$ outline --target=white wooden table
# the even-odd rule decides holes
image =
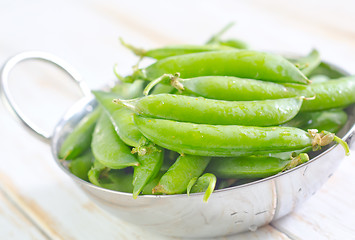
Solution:
[[[147,48],[180,43],[202,43],[228,22],[234,21],[238,24],[225,35],[240,38],[248,42],[254,49],[305,54],[313,47],[317,48],[324,59],[341,66],[353,74],[355,70],[355,3],[350,0],[326,1],[311,1],[303,0],[295,2],[278,0],[264,1],[193,1],[183,0],[172,2],[155,0],[151,1],[79,1],[61,0],[49,1],[1,0],[0,5],[0,61],[1,65],[9,56],[24,50],[40,50],[50,52],[66,60],[80,71],[91,89],[97,88],[115,79],[111,68],[116,62],[124,75],[138,59],[118,43],[118,36],[135,45]],[[167,239],[148,232],[143,231],[112,217],[94,205],[54,163],[48,146],[29,135],[8,113],[0,103],[0,239]],[[355,239],[355,187],[355,154],[354,150],[324,187],[299,209],[287,217],[255,231],[229,238],[252,239]],[[14,74],[11,86],[20,107],[42,127],[50,131],[63,113],[79,96],[77,89],[59,72],[37,63],[29,63],[21,65]]]

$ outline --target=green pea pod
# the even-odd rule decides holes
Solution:
[[[161,168],[163,161],[164,154],[163,149],[162,150],[161,148],[156,151],[146,154],[142,156],[138,156],[139,161],[140,165],[134,168],[133,181],[133,198],[136,199],[137,197],[143,189],[147,184],[148,183],[158,175],[159,171]]]
[[[140,141],[143,136],[137,128],[134,123],[132,117],[133,112],[126,108],[122,108],[122,107],[118,105],[113,103],[113,99],[117,97],[117,94],[104,92],[100,91],[93,91],[93,93],[100,104],[102,105],[109,115],[111,121],[114,126],[117,133],[123,142],[124,141],[128,146],[139,147],[140,145]]]
[[[299,95],[299,91],[293,87],[281,85],[276,83],[257,80],[223,76],[206,76],[187,79],[182,79],[172,75],[170,76],[166,75],[155,80],[148,84],[143,93],[147,95],[152,87],[160,81],[165,81],[164,77],[169,77],[171,85],[184,94],[192,94],[197,96],[201,96],[206,98],[233,101],[244,101],[259,100],[274,99],[294,97]],[[302,90],[306,87],[302,85]]]
[[[88,173],[92,166],[93,166],[94,158],[94,157],[91,151],[89,150],[81,156],[78,157],[69,162],[68,167],[71,172],[76,176],[86,181],[89,181],[88,177]]]
[[[234,22],[230,22],[211,37],[210,38],[206,43],[207,44],[215,44],[219,43],[221,38],[224,33],[228,31],[231,27],[233,27],[235,23]]]
[[[120,82],[115,85],[111,90],[111,92],[118,94],[121,98],[125,99],[129,99],[138,97],[142,96],[142,93],[144,88],[146,84],[146,81],[137,79],[138,80],[136,80],[132,82]],[[124,80],[124,78],[120,76],[119,76],[117,72],[115,72],[116,75],[123,80]]]
[[[167,171],[174,163],[179,156],[179,153],[165,149],[164,150],[165,155],[164,158],[163,163],[161,167],[161,171]]]
[[[208,99],[200,97],[197,98],[188,96],[167,94],[160,94],[158,95],[152,95],[141,98],[126,100],[115,99],[114,102],[125,106],[135,112],[141,115],[150,117],[174,120],[186,122],[211,124],[228,125],[268,126],[277,125],[290,120],[298,113],[303,101],[303,97],[288,98],[272,100],[252,101],[227,101]]]
[[[181,155],[176,161],[169,169],[161,178],[158,185],[153,189],[153,193],[174,194],[182,193],[186,192],[188,184],[194,177],[199,177],[204,171],[210,161],[210,157],[197,156],[187,155]]]
[[[301,111],[314,111],[325,110],[333,108],[342,108],[346,107],[355,102],[355,76],[348,76],[350,77],[339,78],[341,79],[330,80],[325,82],[312,84],[308,85],[306,89],[301,92],[306,96],[310,96],[312,95],[316,97],[311,100],[304,101],[301,108]]]
[[[138,166],[139,164],[135,156],[131,153],[131,149],[120,139],[115,130],[109,118],[105,112],[100,117],[94,131],[91,145],[93,154],[94,154],[96,160],[97,160],[107,167],[115,169],[119,169],[131,166]]]
[[[214,174],[219,178],[225,178],[248,179],[263,178],[271,176],[276,174],[287,169],[292,168],[309,160],[307,153],[302,153],[298,156],[293,158],[286,161],[278,158],[263,156],[248,156],[244,157],[224,158],[214,158],[210,163],[206,171],[210,172]]]
[[[146,118],[134,114],[134,120],[138,128],[143,134],[146,137],[158,145],[171,150],[181,153],[202,156],[239,156],[258,155],[281,152],[300,150],[311,146],[315,150],[336,140],[334,134],[329,134],[319,133],[315,130],[309,130],[309,132],[300,129],[289,127],[259,127],[231,125],[215,125],[197,124],[160,119]]]
[[[306,84],[310,81],[294,65],[281,56],[273,54],[262,52],[246,50],[229,50],[225,51],[204,52],[170,57],[160,60],[144,69],[138,70],[134,73],[132,77],[142,79],[153,80],[165,74],[174,74],[179,72],[182,78],[189,78],[203,76],[231,76],[261,80],[283,83],[293,83]]]
[[[332,132],[336,133],[344,126],[348,118],[346,113],[342,110],[337,109],[337,110],[318,111],[312,112],[303,112],[299,113],[296,117],[291,120],[282,126],[296,127],[300,128],[304,130],[309,129],[316,129],[319,131],[326,130],[324,131]]]
[[[90,182],[97,186],[100,186],[101,188],[100,180],[100,176],[104,174],[102,173],[107,173],[110,169],[105,166],[95,159],[93,165],[89,171],[88,174],[88,178]]]
[[[93,167],[90,170],[88,174],[90,182],[97,186],[112,190],[123,192],[129,192],[131,193],[133,189],[132,182],[133,176],[132,174],[128,174],[123,170],[113,170],[104,166],[104,165],[99,162],[100,161],[95,160]]]
[[[324,75],[315,75],[310,78],[310,79],[312,83],[311,84],[326,82],[327,81],[331,79],[328,76]]]
[[[133,183],[132,185],[133,177],[133,173],[127,173],[123,170],[112,170],[104,166],[100,162],[95,161],[94,165],[89,172],[89,178],[92,183],[98,186],[112,190],[123,192],[132,193],[133,189]],[[160,179],[164,172],[159,172],[155,178],[146,184],[141,193],[145,195],[152,194],[152,190],[158,183]]]
[[[165,93],[172,93],[176,91],[176,90],[173,86],[164,84],[157,84],[154,88],[151,93],[153,95]]]
[[[152,195],[152,194],[156,195],[160,195],[160,193],[153,193],[153,189],[159,182],[161,178],[165,173],[165,171],[159,171],[157,175],[154,179],[147,183],[147,184],[143,189],[141,193],[143,195]]]
[[[210,196],[214,190],[216,185],[217,180],[216,176],[210,173],[206,173],[201,176],[202,177],[196,178],[198,177],[193,178],[189,183],[187,189],[187,193],[188,195],[191,193],[205,192],[203,199],[204,202],[207,202]]]
[[[145,49],[135,47],[125,42],[124,42],[122,38],[120,38],[121,44],[131,50],[134,54],[140,57],[148,57],[153,58],[158,60],[173,56],[195,53],[211,51],[215,51],[233,49],[232,47],[217,44],[211,45],[171,45],[160,48],[153,49],[149,50],[143,50]]]
[[[330,78],[331,79],[335,79],[343,77],[345,77],[345,75],[343,71],[340,71],[335,67],[323,62],[321,62],[319,66],[310,73],[309,76],[312,77],[318,75],[324,75]]]
[[[132,174],[128,174],[123,170],[110,170],[105,178],[101,180],[101,187],[116,191],[123,192],[132,193],[133,188],[132,184],[132,180],[133,178]]]
[[[248,49],[249,47],[247,43],[239,39],[229,39],[225,40],[222,40],[218,41],[218,44],[222,46],[233,47],[231,48],[242,49]]]
[[[92,134],[94,130],[96,122],[99,117],[101,113],[101,109],[97,108],[82,119],[74,129],[66,138],[60,147],[59,156],[60,159],[73,159],[85,152],[88,148],[89,149],[92,138]]]
[[[314,49],[306,56],[290,61],[292,62],[307,76],[309,76],[312,71],[313,71],[320,65],[321,61],[320,55],[318,51]]]

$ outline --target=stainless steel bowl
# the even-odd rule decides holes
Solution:
[[[59,122],[52,134],[45,133],[25,119],[14,104],[8,90],[7,83],[8,74],[17,63],[28,59],[41,59],[54,63],[62,68],[83,86],[76,73],[67,65],[59,59],[46,53],[36,52],[27,52],[15,56],[4,65],[1,76],[1,82],[4,98],[18,118],[33,132],[43,140],[50,143],[53,157],[60,168],[76,182],[92,201],[108,212],[126,221],[138,226],[164,235],[195,238],[225,236],[239,233],[250,230],[254,231],[259,227],[285,216],[291,212],[319,190],[324,183],[329,179],[345,156],[343,148],[339,145],[334,145],[325,149],[318,153],[308,162],[285,172],[260,180],[250,183],[215,191],[211,196],[207,204],[202,201],[203,193],[171,195],[150,195],[140,196],[134,200],[132,194],[119,192],[101,188],[80,179],[71,173],[61,162],[57,157],[61,144],[67,135],[83,117],[95,108],[97,102],[91,97],[85,97],[75,104]],[[349,118],[347,124],[339,131],[338,136],[348,143],[350,147],[354,147],[355,143],[354,133],[355,129],[355,106],[351,105],[347,110]],[[84,87],[86,93],[88,88]]]

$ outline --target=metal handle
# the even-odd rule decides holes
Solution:
[[[90,90],[82,80],[82,78],[79,73],[63,60],[51,54],[43,52],[35,51],[29,51],[27,52],[23,52],[16,55],[7,60],[3,67],[1,71],[0,79],[3,101],[8,105],[9,109],[25,127],[27,129],[32,131],[29,132],[33,133],[43,141],[47,143],[51,138],[51,133],[48,133],[25,116],[16,104],[10,92],[8,83],[10,71],[19,63],[26,60],[43,60],[52,64],[53,64],[66,72],[78,85],[84,95],[91,95]]]

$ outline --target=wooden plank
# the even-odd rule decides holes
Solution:
[[[20,240],[31,239],[47,239],[46,235],[45,235],[38,229],[36,225],[24,216],[20,209],[17,209],[15,205],[8,199],[6,195],[0,187],[0,239],[12,239],[16,240],[16,239]]]

